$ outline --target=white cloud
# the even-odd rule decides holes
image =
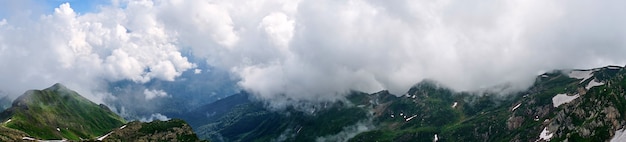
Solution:
[[[148,117],[144,117],[140,119],[139,120],[139,121],[144,122],[151,122],[157,120],[163,121],[167,121],[171,119],[166,116],[159,113],[154,113],[156,114],[152,114]]]
[[[290,40],[292,39],[294,30],[294,23],[295,21],[287,19],[289,18],[288,16],[283,13],[272,13],[263,18],[259,26],[267,35],[270,39],[270,40],[273,44],[274,45],[279,48],[287,48]],[[281,49],[284,50],[289,50],[287,49]]]
[[[0,65],[7,70],[0,71],[2,83],[0,89],[16,94],[29,89],[41,89],[57,82],[63,83],[85,95],[96,102],[101,103],[102,96],[97,92],[106,92],[103,88],[104,81],[115,81],[127,79],[139,82],[146,82],[152,79],[173,80],[184,71],[196,67],[182,56],[176,44],[176,40],[153,18],[155,14],[150,11],[151,3],[129,3],[126,9],[105,8],[99,13],[90,13],[78,16],[67,3],[61,5],[48,15],[42,15],[39,19],[14,21],[9,17],[0,28]]]
[[[159,97],[168,97],[168,96],[167,92],[166,92],[162,90],[158,90],[144,89],[144,90],[143,94],[145,95],[145,99],[148,100],[149,100]]]
[[[76,15],[68,5],[61,5],[54,13],[30,20],[8,18],[0,26],[0,56],[1,80],[11,80],[0,85],[7,90],[38,88],[57,82],[67,82],[89,91],[97,90],[98,82],[128,79],[138,82],[145,82],[152,79],[173,80],[183,72],[196,67],[180,54],[181,48],[189,48],[195,56],[205,59],[207,63],[218,68],[229,70],[242,80],[237,84],[259,97],[279,105],[292,103],[296,100],[324,101],[341,99],[348,90],[375,91],[387,89],[396,94],[403,94],[409,87],[423,79],[430,78],[457,90],[475,90],[509,82],[515,88],[527,87],[539,71],[564,68],[590,68],[611,64],[624,65],[626,21],[620,14],[626,12],[621,1],[588,2],[579,0],[567,1],[516,0],[510,1],[403,1],[384,2],[365,0],[351,0],[345,1],[321,0],[223,0],[207,1],[195,0],[179,1],[143,0],[139,1],[116,1],[94,13]]]

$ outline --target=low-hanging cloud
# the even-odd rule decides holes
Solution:
[[[94,82],[129,79],[138,82],[145,82],[151,79],[173,80],[183,72],[196,66],[179,53],[183,49],[190,49],[194,56],[203,58],[212,66],[230,71],[241,79],[237,85],[276,106],[302,101],[330,101],[340,99],[351,90],[371,92],[387,89],[396,94],[401,94],[414,84],[427,78],[458,90],[476,90],[506,83],[516,88],[524,88],[532,83],[534,76],[544,71],[563,68],[591,68],[610,64],[625,65],[626,59],[622,54],[626,52],[626,17],[620,15],[626,12],[620,5],[626,4],[622,1],[587,2],[582,0],[566,1],[515,0],[511,1],[418,1],[401,0],[385,2],[366,0],[335,1],[331,0],[218,0],[212,1],[194,0],[178,1],[144,0],[115,1],[95,12],[77,15],[68,4],[61,5],[54,13],[25,22],[3,19],[0,23],[0,58],[2,89],[27,88],[50,82],[65,82],[77,84],[90,91],[94,89]]]
[[[148,100],[149,100],[159,97],[168,97],[168,96],[167,92],[166,92],[162,90],[156,90],[144,89],[144,90],[143,94],[145,95],[145,99]]]

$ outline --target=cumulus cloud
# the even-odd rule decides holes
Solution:
[[[2,77],[2,86],[6,89],[16,86],[36,86],[50,82],[67,82],[71,84],[95,86],[93,82],[129,79],[138,82],[145,82],[153,79],[174,80],[181,72],[196,67],[180,54],[182,48],[189,49],[197,57],[205,59],[207,64],[229,71],[240,78],[238,85],[263,100],[267,100],[278,106],[301,101],[330,101],[340,99],[350,90],[373,92],[386,88],[395,94],[402,94],[415,83],[428,78],[457,90],[476,90],[506,83],[517,89],[527,87],[538,73],[554,69],[569,68],[590,68],[611,64],[624,65],[626,61],[622,54],[626,52],[626,18],[620,16],[626,9],[621,8],[626,2],[616,1],[589,2],[580,0],[568,1],[513,0],[509,1],[419,1],[400,0],[387,2],[367,0],[334,1],[330,0],[218,0],[212,1],[192,0],[180,1],[143,0],[116,1],[96,12],[78,15],[65,3],[52,13],[26,23],[4,18],[0,24],[0,62]],[[83,86],[87,91],[95,88]]]
[[[102,97],[99,92],[106,92],[102,87],[105,81],[131,80],[137,82],[146,82],[152,79],[173,80],[184,71],[195,67],[195,64],[189,62],[179,51],[175,38],[165,31],[162,25],[153,18],[154,14],[149,10],[151,6],[150,2],[128,4],[125,9],[118,9],[104,8],[100,13],[76,14],[68,3],[63,4],[56,8],[52,14],[45,14],[31,20],[3,19],[0,29],[0,65],[4,69],[0,71],[1,89],[17,94],[29,89],[37,89],[44,88],[56,82],[61,82],[85,95],[96,102],[102,102]]]
[[[156,90],[144,89],[144,90],[143,94],[145,95],[145,99],[148,100],[150,100],[154,98],[161,97],[166,97],[168,96],[167,92],[166,92],[162,90]]]
[[[626,51],[623,40],[625,27],[619,25],[624,23],[626,19],[611,16],[625,11],[614,6],[624,2],[614,1],[589,4],[583,1],[550,1],[497,1],[485,2],[421,1],[398,1],[387,3],[362,0],[346,1],[298,1],[296,10],[276,8],[261,12],[251,10],[250,13],[265,13],[258,22],[256,31],[244,26],[234,29],[249,29],[238,31],[239,35],[259,35],[255,37],[242,37],[236,47],[230,51],[242,49],[234,54],[225,54],[234,58],[222,56],[221,61],[235,61],[229,67],[241,77],[240,86],[257,94],[257,97],[273,101],[275,105],[306,100],[324,101],[337,99],[350,90],[358,90],[370,92],[387,89],[396,94],[402,94],[410,87],[421,80],[429,78],[457,90],[466,91],[478,90],[507,83],[514,89],[523,89],[532,83],[535,75],[554,69],[569,68],[590,68],[611,64],[624,65],[626,59],[618,54]],[[292,3],[281,3],[288,7]],[[230,14],[237,19],[238,14]],[[252,52],[260,48],[265,50]]]

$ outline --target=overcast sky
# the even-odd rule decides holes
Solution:
[[[41,89],[59,81],[100,103],[107,95],[106,82],[128,80],[141,83],[156,79],[172,81],[186,71],[192,71],[201,63],[229,71],[238,78],[238,86],[253,93],[259,98],[268,100],[277,105],[287,104],[295,100],[325,101],[339,99],[349,90],[372,92],[387,89],[396,94],[403,94],[414,84],[427,78],[457,90],[477,90],[507,83],[517,88],[527,87],[538,74],[555,69],[596,67],[626,64],[626,7],[626,1],[614,0],[599,1],[577,0],[485,0],[478,1],[422,0],[394,0],[388,1],[366,0],[142,0],[82,1],[0,0],[0,89],[11,94],[20,94],[28,89]],[[188,51],[207,62],[192,62],[183,53]]]

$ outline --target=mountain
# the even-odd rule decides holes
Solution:
[[[617,140],[621,136],[626,137],[624,133],[626,122],[626,97],[625,93],[626,83],[626,68],[615,66],[608,66],[600,68],[584,70],[557,70],[537,76],[533,85],[526,90],[503,94],[496,91],[468,92],[457,92],[440,85],[433,81],[424,81],[415,85],[405,94],[397,96],[385,91],[370,94],[359,92],[352,92],[345,101],[321,104],[310,112],[289,108],[279,111],[267,109],[261,101],[246,101],[247,97],[235,96],[201,107],[189,114],[194,120],[189,120],[199,136],[214,141],[566,141],[607,141],[611,139]],[[229,104],[225,102],[240,102],[219,110],[229,110],[222,112],[210,108],[218,103]]]
[[[11,107],[0,114],[0,119],[4,121],[3,126],[24,132],[34,137],[44,139],[64,139],[77,140],[95,137],[106,133],[112,129],[122,125],[126,122],[120,117],[111,111],[106,106],[96,104],[81,96],[77,93],[60,84],[56,84],[51,87],[43,90],[32,90],[28,91],[14,101]]]
[[[200,141],[189,125],[185,121],[178,119],[174,119],[166,121],[161,121],[157,120],[152,122],[142,123],[144,122],[134,121],[129,123],[121,127],[98,139],[104,141],[163,141],[178,142],[176,141],[185,142],[193,142]]]
[[[194,126],[214,121],[219,118],[226,114],[239,105],[246,104],[250,103],[249,94],[245,92],[241,92],[230,96],[226,98],[200,107],[193,110],[182,116],[184,120],[185,118],[193,126]]]
[[[110,110],[107,106],[100,104],[96,104],[81,96],[77,93],[67,88],[61,84],[56,84],[51,87],[41,90],[32,90],[28,91],[13,101],[11,107],[0,113],[0,119],[2,122],[0,125],[0,141],[37,140],[60,140],[64,139],[73,141],[88,140],[121,141],[154,140],[164,140],[199,141],[187,123],[181,120],[159,121],[146,123],[138,122],[133,122],[126,124],[125,120]],[[160,137],[160,139],[150,139],[154,137]],[[124,127],[128,127],[128,129],[121,129]],[[175,139],[166,139],[173,137]]]

